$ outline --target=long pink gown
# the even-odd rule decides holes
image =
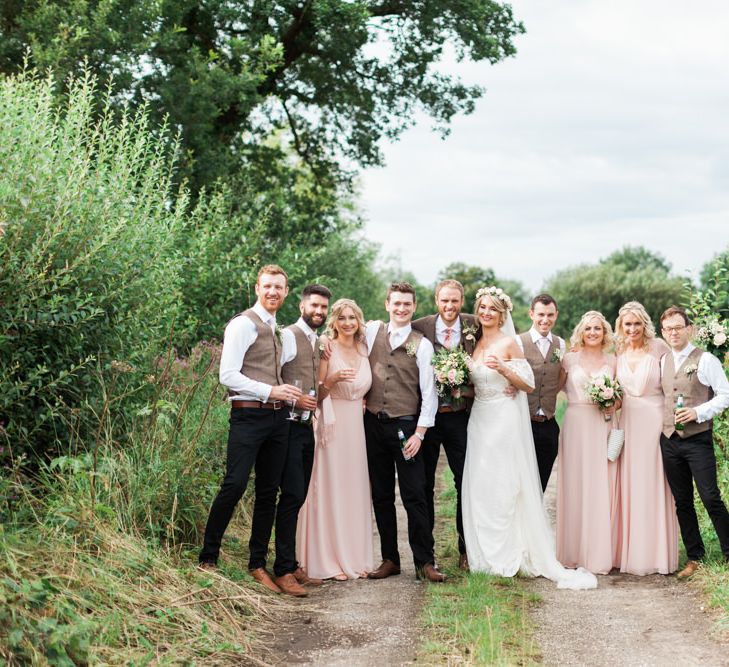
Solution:
[[[349,578],[357,578],[374,569],[372,506],[364,433],[362,401],[371,384],[371,373],[365,349],[354,380],[335,384],[317,412],[316,448],[310,484],[306,500],[300,511],[297,542],[299,551],[298,560],[310,576],[318,578],[329,578],[344,574]],[[350,366],[342,359],[335,340],[329,364],[330,373]]]
[[[675,571],[678,565],[678,532],[674,501],[664,473],[659,439],[662,428],[664,396],[661,387],[659,358],[668,348],[659,341],[653,340],[648,353],[632,372],[623,354],[618,357],[617,377],[625,388],[619,426],[625,430],[625,442],[620,459],[621,513],[621,536],[620,571],[638,575],[655,573],[668,574]]]
[[[557,558],[566,567],[583,567],[594,573],[607,574],[618,562],[618,513],[619,507],[618,466],[607,459],[607,437],[612,424],[605,421],[601,410],[586,397],[585,387],[592,377],[580,364],[581,352],[572,352],[565,355],[562,366],[568,374],[565,388],[568,404],[562,428],[558,462],[557,519]],[[598,373],[614,377],[615,359],[613,355],[604,355],[605,363]]]

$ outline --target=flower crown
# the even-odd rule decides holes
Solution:
[[[477,301],[484,296],[489,296],[502,302],[508,311],[513,311],[513,304],[509,296],[500,288],[493,286],[485,288],[481,288],[477,291],[476,296]]]

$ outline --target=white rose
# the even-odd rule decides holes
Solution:
[[[721,346],[725,343],[727,339],[727,335],[722,331],[722,332],[716,334],[713,339],[713,342],[716,347]]]

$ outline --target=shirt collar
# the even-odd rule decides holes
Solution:
[[[273,321],[274,325],[276,321],[275,315],[270,314],[260,303],[258,300],[251,309],[261,318],[261,320],[265,323],[270,325]]]
[[[674,360],[678,361],[679,360],[683,361],[684,359],[688,357],[695,348],[690,342],[689,342],[685,348],[679,352],[673,351]]]
[[[550,331],[546,336],[542,336],[535,328],[536,327],[532,326],[529,331],[532,341],[536,344],[538,340],[543,339],[543,338],[547,340],[551,343],[553,342],[552,332]]]
[[[395,327],[393,323],[389,321],[387,329],[388,334],[395,334],[399,336],[407,337],[410,333],[412,329],[411,325],[409,324],[402,327]]]
[[[450,327],[447,326],[439,314],[436,319],[436,333],[444,333],[447,328],[449,328],[454,332],[460,332],[461,328],[460,315],[456,320]]]
[[[295,324],[299,327],[306,336],[311,340],[312,336],[316,337],[316,332],[300,317]]]

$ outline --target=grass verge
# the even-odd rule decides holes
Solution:
[[[505,578],[476,573],[463,573],[457,569],[458,556],[455,526],[455,491],[450,470],[445,470],[439,498],[436,531],[440,567],[449,577],[445,584],[428,586],[425,595],[422,620],[425,630],[425,637],[417,656],[417,662],[424,664],[471,665],[497,665],[532,664],[538,659],[538,650],[534,643],[528,613],[528,607],[538,601],[540,597],[528,591],[519,578]]]

